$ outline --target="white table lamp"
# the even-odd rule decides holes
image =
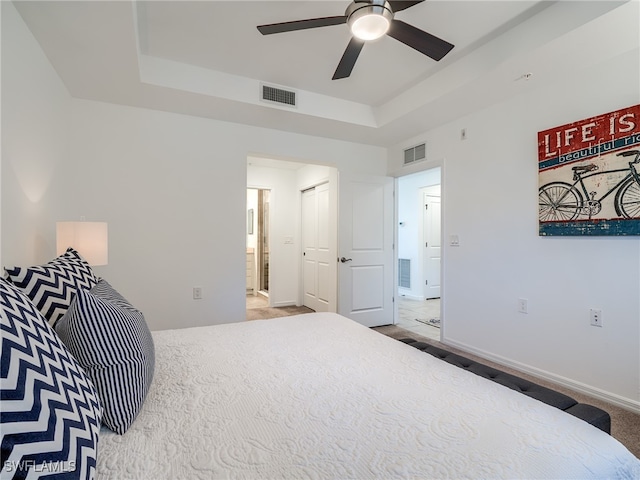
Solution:
[[[56,222],[57,244],[57,256],[63,253],[71,246],[92,266],[108,265],[108,227],[106,222]]]

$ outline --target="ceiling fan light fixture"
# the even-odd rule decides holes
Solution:
[[[436,61],[440,60],[453,49],[454,45],[446,41],[403,21],[394,19],[394,11],[402,11],[419,4],[425,0],[396,1],[392,0],[352,0],[345,11],[345,15],[305,19],[257,26],[259,32],[265,35],[324,27],[347,23],[351,31],[352,35],[331,80],[339,80],[349,77],[366,42],[387,35],[413,49]]]
[[[354,36],[364,41],[374,40],[379,38],[386,34],[390,27],[393,18],[393,14],[389,6],[388,2],[374,2],[368,4],[356,3],[351,4],[356,7],[351,11],[347,10],[347,22]]]

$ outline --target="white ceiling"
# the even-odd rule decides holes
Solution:
[[[146,2],[138,4],[138,19],[142,53],[215,70],[301,89],[370,105],[380,105],[431,74],[439,66],[437,62],[389,37],[384,37],[363,49],[351,78],[331,82],[331,77],[351,37],[347,24],[267,36],[262,36],[255,27],[260,24],[344,14],[348,1],[284,2]],[[442,38],[450,38],[457,45],[452,57],[532,7],[537,2],[458,2],[426,1],[397,14],[397,18]],[[453,19],[449,26],[441,19]]]
[[[635,45],[619,46],[612,23],[629,16],[614,12],[624,1],[483,1],[428,0],[397,14],[397,18],[455,44],[453,51],[438,63],[388,36],[365,46],[349,79],[330,80],[350,37],[346,24],[267,36],[258,33],[256,25],[343,14],[349,1],[111,1],[18,1],[14,3],[73,97],[130,105],[390,147],[437,125],[520,92],[576,68]],[[272,106],[258,100],[261,81],[297,90],[299,103],[295,109]],[[603,38],[593,38],[594,25],[599,26]],[[590,57],[585,60],[583,49],[591,49]],[[534,73],[529,80],[522,79],[522,74]]]

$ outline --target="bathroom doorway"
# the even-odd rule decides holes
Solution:
[[[247,295],[257,296],[256,301],[268,306],[269,284],[270,221],[270,190],[264,189],[247,188]]]
[[[270,190],[259,189],[258,192],[258,216],[257,220],[258,240],[258,292],[268,296],[269,288],[269,204]]]

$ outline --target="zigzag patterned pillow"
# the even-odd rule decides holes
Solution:
[[[118,434],[125,433],[137,416],[143,404],[153,379],[155,360],[155,351],[152,337],[142,313],[136,309],[102,278],[95,287],[89,291],[79,290],[67,313],[56,323],[55,330],[94,383],[104,408],[103,424]]]
[[[71,303],[77,291],[81,289],[88,290],[95,286],[98,280],[87,263],[74,248],[69,248],[65,253],[45,265],[28,267],[29,268],[17,267],[5,269],[8,276],[7,280],[24,291],[48,321],[50,325],[54,325],[57,320],[63,316]]]
[[[58,473],[56,478],[75,479],[92,479],[95,475],[97,447],[101,418],[101,408],[97,393],[87,376],[37,309],[23,293],[0,278],[0,327],[1,339],[0,396],[2,404],[0,415],[2,479],[39,478]]]

